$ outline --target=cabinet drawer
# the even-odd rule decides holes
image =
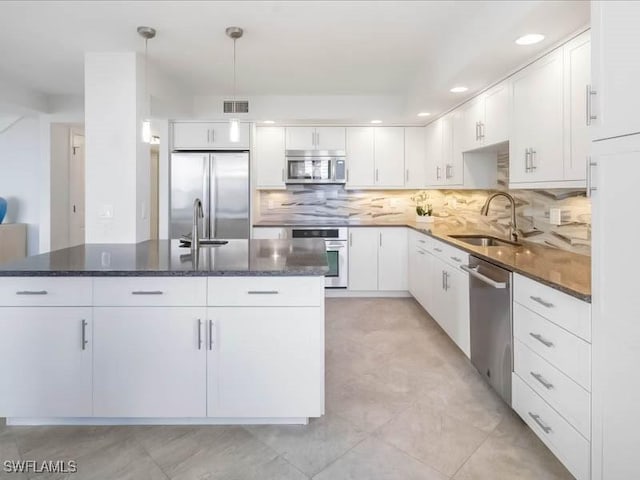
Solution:
[[[443,242],[433,239],[430,250],[435,256],[447,263],[457,268],[461,265],[468,265],[469,259],[469,254],[457,248]]]
[[[88,306],[92,304],[92,279],[75,277],[2,277],[0,281],[0,305],[5,306]]]
[[[554,408],[573,426],[586,438],[590,439],[590,394],[583,388],[564,374],[543,359],[518,340],[516,338],[514,348],[514,371],[539,395]]]
[[[432,246],[434,241],[432,237],[409,228],[410,237],[409,235],[411,249],[413,250],[417,247],[427,250],[431,251]]]
[[[590,478],[590,443],[526,384],[514,373],[512,377],[513,387],[513,408],[537,435],[551,450],[578,480],[586,480]]]
[[[324,277],[219,277],[209,278],[208,285],[208,306],[320,306],[324,299]]]
[[[514,278],[514,300],[578,336],[590,342],[591,338],[591,309],[589,304],[578,299],[523,276],[516,274]]]
[[[513,321],[514,325],[514,337],[526,345],[533,351],[564,373],[587,390],[591,390],[591,347],[588,343],[517,303],[514,303]]]
[[[94,284],[94,306],[206,306],[206,291],[207,279],[202,277],[183,277],[179,278],[163,277],[112,277],[108,278],[96,278]]]

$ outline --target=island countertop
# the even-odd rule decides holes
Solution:
[[[328,271],[328,266],[324,239],[253,240],[229,240],[227,244],[216,246],[202,246],[196,255],[188,248],[180,247],[178,240],[152,240],[134,244],[86,244],[28,257],[22,260],[0,265],[0,277],[5,276],[324,276]]]

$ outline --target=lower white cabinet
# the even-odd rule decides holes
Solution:
[[[207,337],[207,409],[209,417],[301,417],[318,416],[322,415],[323,381],[323,315],[320,309],[309,307],[225,308],[210,308],[208,314],[211,330]]]
[[[408,248],[407,229],[403,227],[386,227],[380,228],[363,227],[349,229],[349,289],[353,291],[408,291]]]
[[[173,308],[167,307],[100,307],[94,309],[94,415],[98,417],[206,417],[206,351],[204,346],[206,311],[204,307]]]
[[[0,315],[0,417],[86,417],[92,415],[92,310],[86,307],[1,307]]]

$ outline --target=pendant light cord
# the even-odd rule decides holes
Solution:
[[[145,38],[145,103],[147,116],[147,120],[150,116],[150,102],[148,96],[148,38]]]
[[[233,41],[233,110],[235,114],[236,112],[236,42],[237,38],[234,38]]]

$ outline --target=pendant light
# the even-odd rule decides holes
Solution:
[[[148,94],[148,40],[154,38],[156,35],[156,31],[153,27],[141,26],[136,29],[139,35],[144,38],[145,44],[145,52],[144,57],[145,67],[144,65],[145,73],[144,97],[145,103],[145,113],[142,125],[142,141],[145,143],[151,143],[152,136],[151,132],[150,107],[150,100]]]
[[[230,142],[237,143],[240,139],[239,122],[235,115],[237,113],[236,92],[236,43],[237,39],[242,37],[243,33],[243,29],[239,27],[228,27],[225,31],[227,36],[233,40],[233,93],[232,112],[235,116],[230,120],[229,129],[229,138]]]

